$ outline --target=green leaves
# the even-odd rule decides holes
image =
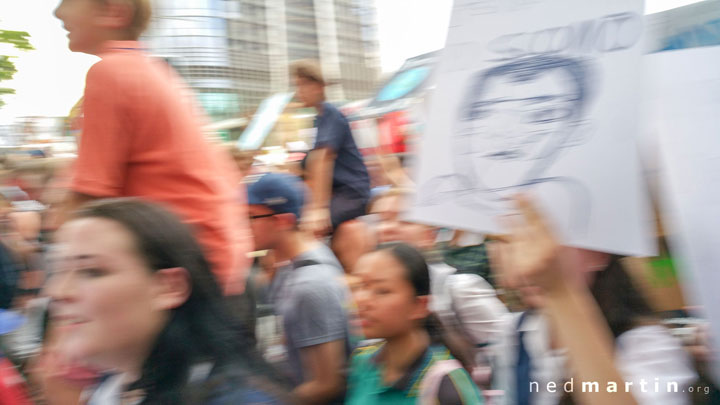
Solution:
[[[0,43],[5,43],[13,45],[16,48],[22,50],[32,50],[34,49],[29,40],[30,34],[24,31],[20,31],[0,30]],[[12,79],[17,70],[10,56],[4,55],[0,55],[0,81]],[[14,94],[15,90],[8,88],[0,88],[0,95],[9,94]],[[0,98],[0,108],[5,104]]]
[[[0,80],[10,80],[17,71],[17,70],[13,62],[11,61],[9,56],[0,55]]]
[[[7,43],[13,45],[15,48],[23,50],[32,50],[34,49],[29,40],[30,34],[24,31],[18,31],[0,30],[0,43]]]

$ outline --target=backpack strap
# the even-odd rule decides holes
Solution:
[[[299,269],[297,268],[312,266],[316,265],[320,265],[321,263],[317,261],[309,259],[305,259],[303,260],[293,261],[292,263],[294,271],[295,270]]]
[[[441,382],[446,375],[455,370],[463,368],[461,363],[457,359],[437,360],[422,378],[418,405],[436,405]]]

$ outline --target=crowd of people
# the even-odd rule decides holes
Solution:
[[[681,341],[642,294],[621,256],[562,246],[530,193],[514,195],[515,214],[502,219],[505,233],[481,235],[405,221],[415,188],[401,161],[392,156],[363,157],[356,146],[346,117],[325,99],[326,80],[315,61],[298,61],[290,69],[298,101],[317,110],[315,143],[303,162],[291,169],[255,165],[249,152],[222,149],[203,134],[197,109],[184,92],[180,79],[166,63],[150,57],[137,40],[150,18],[149,0],[62,0],[55,13],[69,32],[69,49],[102,57],[89,71],[82,104],[77,159],[62,161],[39,157],[7,158],[0,196],[0,404],[354,404],[705,404],[720,403],[720,396],[704,369],[710,353],[701,332]]]

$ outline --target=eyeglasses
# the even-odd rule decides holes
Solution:
[[[265,214],[250,216],[249,218],[251,221],[257,219],[269,217],[275,216],[277,214],[273,213],[269,213],[271,214]]]

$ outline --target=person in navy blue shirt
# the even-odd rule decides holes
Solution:
[[[332,235],[331,247],[347,272],[351,272],[354,264],[365,251],[368,246],[365,225],[356,219],[366,213],[366,205],[370,196],[370,180],[363,158],[356,145],[347,119],[337,108],[325,101],[325,82],[320,66],[314,61],[305,60],[296,62],[290,67],[296,90],[296,97],[307,107],[313,107],[318,111],[315,122],[316,136],[314,147],[308,157],[306,167],[306,176],[312,195],[304,215],[304,227],[319,237]]]

